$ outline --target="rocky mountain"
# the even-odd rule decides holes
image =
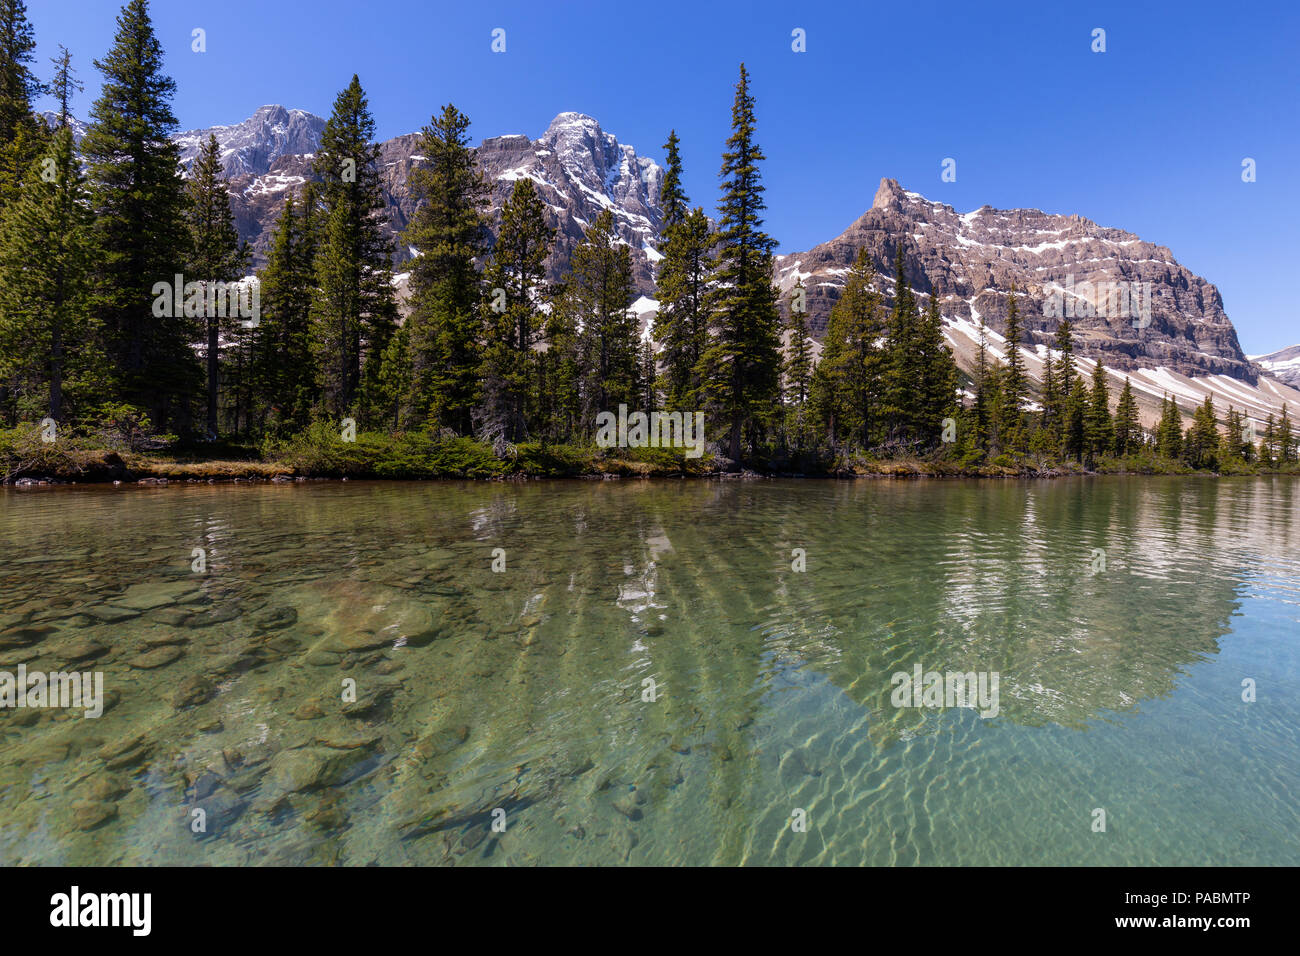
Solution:
[[[211,135],[215,135],[220,146],[225,175],[231,179],[248,174],[259,175],[268,173],[274,161],[281,157],[313,152],[319,145],[325,122],[322,118],[301,110],[291,110],[279,105],[261,106],[250,118],[236,124],[176,133],[170,138],[180,146],[182,162],[188,167]]]
[[[1284,383],[1300,388],[1300,343],[1283,349],[1276,352],[1264,355],[1250,356],[1251,361],[1263,368],[1266,372]]]
[[[1113,395],[1130,379],[1144,424],[1153,425],[1166,394],[1188,412],[1210,395],[1221,412],[1231,405],[1260,420],[1286,402],[1296,406],[1300,391],[1270,376],[1271,368],[1244,355],[1216,288],[1175,261],[1169,250],[1121,230],[1102,227],[1082,217],[1047,214],[1035,209],[998,210],[988,206],[964,214],[903,188],[887,177],[881,183],[871,207],[839,236],[806,252],[777,257],[776,281],[786,294],[801,280],[805,288],[811,327],[819,337],[860,248],[866,248],[885,300],[892,300],[894,247],[901,240],[908,260],[907,281],[925,306],[930,295],[939,295],[945,338],[964,371],[972,372],[982,336],[992,357],[1005,360],[1007,304],[1014,283],[1023,330],[1021,352],[1030,379],[1041,380],[1045,359],[1063,315],[1073,324],[1079,373],[1090,376],[1098,360],[1107,367]],[[1277,367],[1289,360],[1282,352],[1276,355]]]
[[[950,327],[983,323],[997,333],[1005,333],[1008,296],[1014,282],[1027,346],[1048,345],[1064,313],[1070,317],[1082,355],[1101,359],[1108,367],[1122,370],[1163,367],[1185,374],[1224,374],[1253,384],[1259,373],[1243,353],[1216,288],[1175,261],[1170,250],[1122,230],[1103,227],[1081,216],[1048,214],[1035,209],[1000,210],[985,206],[965,214],[901,188],[895,180],[883,179],[871,207],[841,235],[806,252],[778,257],[777,284],[788,291],[799,278],[806,288],[811,325],[819,335],[859,249],[866,248],[887,295],[891,293],[894,251],[901,238],[908,260],[910,286],[926,296],[937,292]]]
[[[79,143],[84,135],[86,128],[86,124],[82,121],[70,115],[68,119],[68,124],[73,133],[74,142]],[[58,127],[59,115],[55,110],[45,110],[38,114],[50,128]]]
[[[1063,313],[1075,327],[1080,371],[1087,375],[1098,359],[1110,369],[1115,389],[1131,377],[1144,419],[1154,419],[1162,396],[1170,393],[1187,410],[1211,394],[1221,410],[1231,404],[1261,418],[1285,402],[1300,407],[1300,345],[1268,356],[1245,357],[1216,287],[1179,264],[1168,249],[1076,215],[1055,215],[1032,209],[999,210],[988,206],[963,214],[884,178],[870,208],[837,237],[810,250],[776,257],[775,280],[786,293],[802,279],[814,336],[819,339],[859,248],[866,248],[883,294],[892,296],[894,249],[901,240],[908,256],[908,282],[925,303],[931,293],[939,295],[947,339],[964,370],[972,370],[982,329],[991,355],[1002,356],[1008,296],[1014,282],[1025,332],[1022,347],[1030,377],[1041,375],[1042,362]],[[475,152],[492,190],[489,217],[494,229],[515,182],[526,177],[535,183],[558,239],[547,272],[558,280],[586,227],[606,208],[613,214],[619,237],[630,246],[640,298],[634,306],[647,333],[654,320],[653,281],[662,169],[582,113],[559,113],[537,140],[519,134],[485,138]],[[211,132],[221,143],[238,230],[254,247],[254,265],[260,268],[286,194],[300,191],[312,176],[311,164],[326,121],[307,112],[265,105],[244,122],[175,134],[186,162]],[[409,189],[410,172],[423,161],[419,134],[410,133],[381,142],[379,159],[398,271],[414,252],[399,241],[416,208]]]
[[[604,208],[612,212],[619,237],[631,247],[636,284],[643,294],[653,291],[652,264],[659,256],[653,244],[660,223],[659,190],[663,169],[602,129],[593,117],[570,112],[559,114],[536,141],[520,134],[486,138],[476,149],[478,162],[492,188],[488,213],[494,233],[503,206],[518,179],[531,178],[547,208],[547,219],[557,231],[556,245],[548,265],[549,277],[558,280],[585,229]],[[249,120],[233,126],[212,128],[227,158],[233,204],[239,233],[253,245],[256,264],[260,265],[287,191],[298,192],[312,176],[311,163],[323,126],[321,118],[279,107],[264,107]],[[409,186],[410,171],[426,159],[419,151],[421,136],[412,132],[380,143],[381,174],[390,215],[390,233],[396,242],[396,268],[413,253],[399,241],[416,208]],[[190,157],[210,130],[199,130],[179,135]]]

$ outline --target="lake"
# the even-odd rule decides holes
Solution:
[[[69,707],[0,709],[0,864],[406,864],[1297,865],[1300,860],[1300,484],[1293,479],[1097,478],[1042,481],[643,481],[476,483],[303,482],[282,484],[0,489],[0,671],[101,673],[103,715]],[[947,706],[948,674],[996,692],[995,706]],[[936,699],[918,691],[943,679]]]

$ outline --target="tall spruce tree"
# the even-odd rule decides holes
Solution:
[[[885,349],[884,394],[883,416],[888,438],[905,441],[917,439],[922,423],[918,400],[918,387],[922,381],[924,360],[920,351],[918,339],[919,318],[912,289],[906,273],[906,261],[902,241],[895,248],[894,302],[889,316]]]
[[[218,398],[220,359],[219,347],[222,333],[232,333],[239,320],[227,306],[228,295],[224,293],[225,285],[236,282],[244,275],[250,256],[248,246],[240,240],[235,226],[218,143],[211,133],[208,142],[202,145],[190,169],[186,218],[189,229],[189,259],[186,270],[189,281],[197,281],[206,301],[201,323],[207,371],[207,431],[210,439],[215,439],[219,433]]]
[[[423,131],[420,149],[428,163],[414,168],[411,178],[412,197],[419,203],[404,238],[419,254],[410,265],[411,312],[405,324],[410,337],[411,387],[405,404],[414,421],[428,420],[466,436],[472,432],[472,411],[479,401],[479,379],[482,363],[482,279],[475,262],[486,254],[489,237],[483,210],[488,200],[488,186],[478,168],[468,135],[469,118],[448,103]]]
[[[629,308],[635,293],[629,247],[618,239],[611,210],[606,209],[599,214],[572,255],[566,290],[568,313],[577,320],[580,329],[579,338],[580,412],[584,426],[593,428],[598,414],[607,411],[616,412],[621,403],[633,408],[640,404],[637,385],[639,340],[636,318]]]
[[[1020,353],[1020,344],[1022,337],[1016,286],[1013,280],[1008,303],[1006,342],[1006,365],[1003,377],[1001,401],[1002,442],[1005,447],[1019,449],[1024,447],[1024,432],[1022,407],[1027,391],[1023,358]]]
[[[1114,430],[1109,405],[1109,393],[1106,370],[1102,362],[1098,360],[1093,370],[1091,387],[1084,425],[1084,439],[1088,456],[1093,457],[1108,454],[1114,446]]]
[[[808,330],[806,309],[800,280],[792,292],[789,305],[788,341],[783,369],[784,380],[783,395],[787,421],[786,430],[796,450],[802,451],[809,437],[808,428],[808,417],[809,396],[813,372],[812,355],[812,340]]]
[[[317,394],[317,371],[311,345],[311,310],[314,297],[316,237],[311,218],[314,202],[310,194],[297,201],[290,192],[281,211],[267,255],[268,262],[260,274],[262,314],[252,340],[253,415],[258,428],[278,435],[303,429],[309,422]]]
[[[1203,404],[1196,409],[1193,416],[1193,422],[1184,439],[1182,447],[1183,460],[1193,468],[1214,469],[1218,467],[1217,455],[1220,445],[1212,396],[1207,395]]]
[[[187,428],[201,372],[190,346],[192,328],[183,316],[169,315],[153,289],[157,283],[173,283],[187,260],[188,236],[184,216],[186,194],[179,167],[179,148],[167,137],[178,125],[169,103],[175,91],[174,81],[163,73],[162,47],[155,36],[146,0],[129,0],[118,16],[114,44],[104,59],[93,62],[104,78],[81,148],[89,167],[97,242],[96,311],[105,323],[111,353],[122,377],[125,400],[149,410],[154,424],[174,423]]]
[[[881,312],[880,298],[874,287],[874,268],[866,249],[861,249],[848,275],[840,297],[832,308],[823,342],[823,356],[814,371],[809,394],[814,413],[823,427],[832,451],[836,450],[842,440],[863,449],[871,447],[884,431],[883,416],[886,356],[878,341],[885,334],[885,322]]]
[[[386,207],[378,165],[378,146],[373,141],[375,124],[357,75],[337,96],[312,166],[319,180],[320,230],[316,258],[316,292],[312,308],[314,353],[330,414],[344,416],[355,411],[372,420],[383,421],[388,416],[376,396],[384,351],[396,326],[397,310],[391,279],[392,244],[384,234]]]
[[[49,140],[44,124],[33,113],[33,100],[45,90],[31,69],[36,43],[24,0],[0,0],[0,210],[18,198],[24,176]]]
[[[1169,459],[1178,459],[1182,456],[1183,434],[1181,415],[1173,399],[1166,394],[1162,397],[1162,413],[1156,432],[1156,451],[1159,456]]]
[[[955,360],[943,337],[943,326],[937,287],[931,293],[926,313],[919,321],[916,340],[920,372],[916,390],[918,405],[918,436],[929,445],[936,444],[942,432],[942,420],[953,415],[957,402],[956,396],[959,374]]]
[[[1287,404],[1283,403],[1276,433],[1277,451],[1277,457],[1280,463],[1285,464],[1294,463],[1297,459],[1297,453],[1292,425]]]
[[[697,368],[705,348],[708,323],[705,301],[709,278],[711,241],[708,221],[701,208],[689,210],[687,197],[681,183],[682,168],[678,139],[674,130],[666,143],[667,164],[660,192],[662,214],[660,251],[663,257],[658,266],[656,281],[659,306],[652,335],[661,348],[661,361],[664,368],[663,390],[665,407],[672,410],[690,410],[696,403],[696,394],[699,383]]]
[[[6,208],[0,221],[0,384],[4,384],[20,418],[49,417],[60,423],[105,399],[107,371],[99,340],[99,326],[90,307],[91,269],[94,250],[88,195],[69,129],[63,127],[54,136],[49,157],[39,157],[18,198]],[[52,181],[40,173],[52,169]]]
[[[1138,410],[1130,379],[1126,376],[1124,386],[1119,397],[1114,418],[1114,452],[1118,457],[1136,453],[1141,447],[1142,435]]]
[[[765,157],[755,138],[754,98],[750,92],[748,72],[742,63],[732,111],[732,127],[720,173],[723,195],[719,208],[719,226],[709,302],[712,336],[701,360],[704,397],[712,412],[727,423],[728,457],[739,460],[745,435],[756,445],[765,422],[775,410],[780,384],[780,314],[777,304],[778,293],[772,282],[772,258],[775,241],[763,230],[764,190],[758,165]]]
[[[478,435],[501,451],[506,443],[521,442],[527,433],[529,412],[536,399],[531,376],[534,364],[533,349],[542,335],[541,306],[547,297],[545,265],[555,233],[546,223],[544,205],[530,179],[517,180],[503,208],[501,223],[485,278],[487,294],[485,305],[486,347],[482,378],[482,395],[476,417]]]
[[[76,72],[71,65],[71,54],[67,48],[59,44],[59,55],[51,60],[55,67],[55,73],[50,86],[50,92],[59,104],[57,126],[62,127],[68,126],[71,115],[71,100],[73,93],[84,91],[84,85],[78,80]]]

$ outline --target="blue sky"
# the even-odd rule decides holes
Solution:
[[[1300,315],[1289,287],[1300,258],[1300,185],[1293,165],[1300,152],[1300,3],[1259,3],[893,2],[608,2],[444,3],[415,0],[154,0],[150,8],[178,89],[174,108],[183,129],[240,121],[262,104],[279,103],[328,116],[334,95],[358,72],[370,99],[381,139],[418,129],[447,100],[471,116],[475,139],[508,132],[539,136],[556,113],[572,109],[595,116],[607,131],[660,161],[668,129],[679,131],[690,199],[712,210],[738,64],[745,60],[751,73],[768,190],[768,228],[785,252],[801,250],[837,235],[869,206],[882,175],[964,212],[986,204],[1077,214],[1169,247],[1180,262],[1217,285],[1248,354],[1300,343]],[[110,45],[118,6],[113,0],[28,0],[43,70],[61,42],[70,48],[87,88],[73,110],[84,116],[100,80],[90,62]],[[943,158],[957,159],[957,182],[940,182]],[[191,52],[191,30],[206,29],[207,53]],[[506,29],[506,53],[491,52],[491,30]],[[1257,160],[1257,182],[1241,182],[1244,157]],[[791,51],[791,30],[806,30],[807,53]],[[1091,52],[1093,28],[1106,29],[1106,53]]]

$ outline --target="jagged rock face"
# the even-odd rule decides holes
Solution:
[[[1289,385],[1300,388],[1300,343],[1266,355],[1250,356],[1251,360],[1264,369],[1268,374]]]
[[[659,192],[663,169],[602,130],[593,118],[577,113],[561,113],[537,141],[520,135],[487,138],[475,149],[481,171],[491,187],[488,217],[493,237],[499,224],[502,209],[519,178],[531,179],[547,209],[548,223],[556,229],[556,244],[548,263],[548,279],[559,280],[586,229],[606,207],[612,212],[619,237],[631,247],[635,282],[641,294],[653,294],[652,262],[659,257],[653,245],[660,223]],[[310,155],[279,154],[260,174],[249,171],[232,177],[230,185],[238,230],[253,245],[255,266],[262,265],[287,189],[297,193],[312,176]],[[400,239],[417,208],[409,187],[411,170],[423,162],[420,134],[406,134],[381,142],[378,162],[390,219],[387,229],[395,244],[395,268],[411,258],[412,252]],[[319,133],[300,144],[302,153],[311,154],[319,145]]]
[[[1081,217],[1048,214],[1034,209],[997,210],[987,206],[966,214],[903,189],[892,179],[883,179],[871,208],[840,236],[809,251],[777,257],[777,283],[787,292],[799,276],[806,287],[810,326],[819,337],[860,248],[866,248],[884,291],[891,294],[895,244],[902,238],[907,259],[909,284],[920,293],[939,293],[945,320],[971,322],[980,319],[997,333],[1005,332],[1008,294],[1014,281],[1027,346],[1048,345],[1061,319],[1050,314],[1058,302],[1074,301],[1076,315],[1072,317],[1078,352],[1118,370],[1164,366],[1184,374],[1224,374],[1254,383],[1259,372],[1244,355],[1216,288],[1177,263],[1168,250],[1121,230],[1105,228]],[[1124,308],[1119,296],[1108,297],[1105,282],[1141,294],[1150,282],[1150,298]],[[1065,296],[1065,289],[1074,289],[1083,296]]]
[[[259,175],[270,171],[274,162],[282,156],[314,152],[318,148],[325,123],[322,118],[301,110],[290,110],[278,105],[267,105],[259,108],[252,116],[238,124],[175,133],[170,137],[180,147],[182,163],[188,168],[210,135],[215,135],[219,145],[226,177],[232,179],[246,174]]]

